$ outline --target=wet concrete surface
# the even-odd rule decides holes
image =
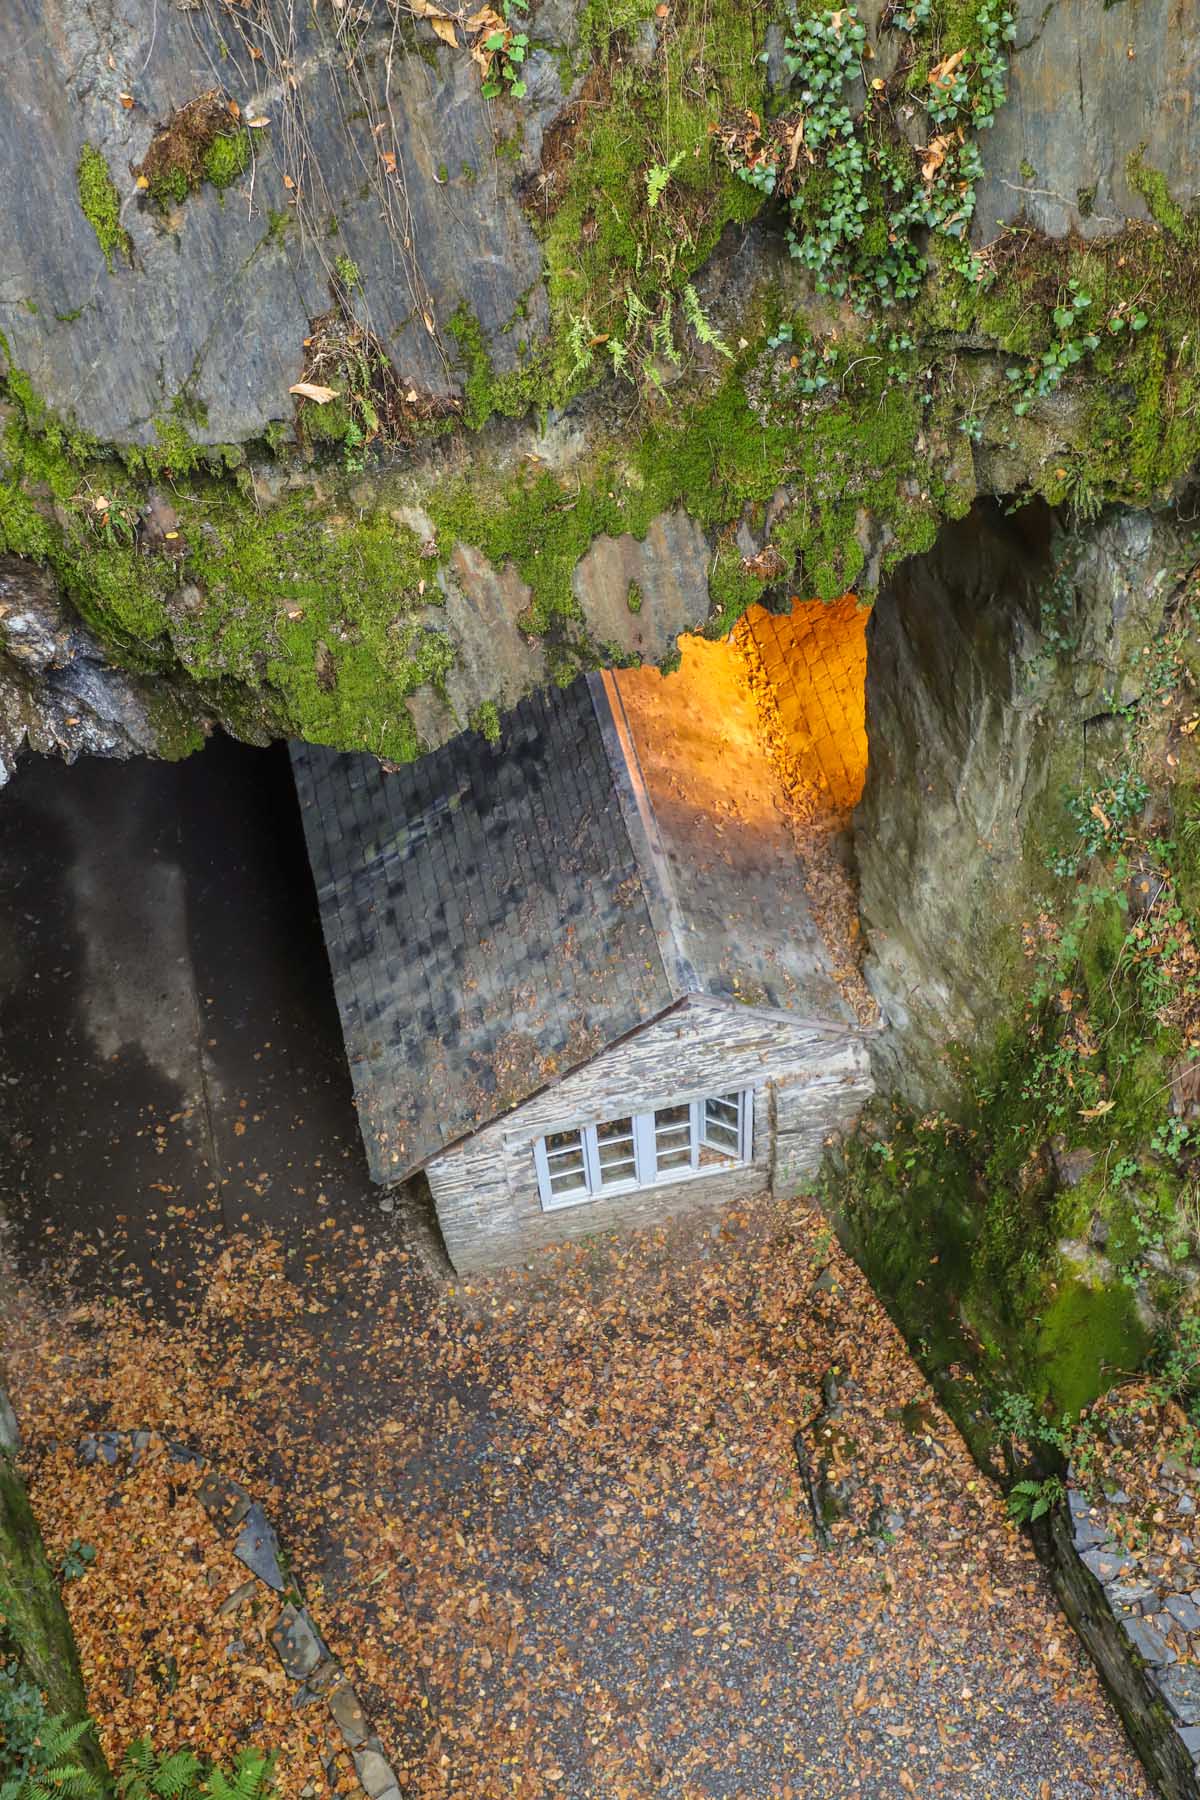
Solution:
[[[254,750],[219,736],[201,755],[178,764],[27,758],[0,799],[0,1192],[21,1265],[45,1269],[50,1238],[77,1243],[70,1276],[77,1292],[112,1292],[131,1254],[158,1297],[189,1282],[189,1236],[264,1224],[293,1237],[318,1216],[348,1210],[378,1219],[378,1196],[367,1175],[286,749]]]

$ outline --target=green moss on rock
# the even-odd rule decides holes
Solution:
[[[14,1656],[30,1683],[46,1695],[49,1711],[77,1721],[86,1715],[86,1700],[73,1636],[27,1495],[11,1456],[0,1448],[0,1656]],[[79,1756],[98,1779],[103,1793],[111,1791],[107,1769],[92,1731],[87,1732],[79,1746]]]
[[[113,274],[117,257],[130,261],[132,255],[130,239],[120,220],[121,201],[103,154],[91,144],[85,143],[79,157],[76,174],[78,198],[81,210],[91,226],[104,257],[108,271]]]

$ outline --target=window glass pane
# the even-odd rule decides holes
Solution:
[[[656,1168],[660,1172],[691,1167],[691,1108],[686,1104],[660,1109],[655,1112],[655,1134]]]
[[[704,1138],[708,1148],[726,1152],[736,1159],[740,1149],[740,1136],[739,1125],[740,1117],[739,1096],[735,1094],[707,1098],[704,1103]]]
[[[573,1169],[552,1170],[550,1176],[550,1187],[553,1195],[566,1194],[586,1191],[587,1185],[585,1172],[581,1166]]]
[[[587,1191],[587,1178],[582,1135],[580,1129],[549,1134],[545,1140],[546,1159],[551,1193],[556,1196],[583,1193]]]
[[[629,1116],[598,1126],[596,1130],[597,1146],[601,1186],[608,1186],[633,1180],[636,1174],[634,1150],[633,1121]]]

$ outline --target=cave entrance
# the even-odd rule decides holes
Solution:
[[[620,670],[607,678],[629,723],[638,758],[670,851],[672,840],[687,848],[680,865],[694,856],[698,836],[712,838],[710,863],[735,861],[734,838],[759,837],[766,868],[783,857],[801,866],[807,904],[840,994],[860,1024],[877,1024],[877,1011],[860,973],[861,942],[851,820],[863,791],[867,766],[865,699],[868,609],[851,592],[831,603],[795,597],[778,613],[753,605],[723,642],[683,635],[678,670],[666,676],[652,666]],[[772,904],[769,881],[761,889],[763,907]]]

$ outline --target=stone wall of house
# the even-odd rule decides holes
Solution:
[[[693,999],[604,1053],[545,1093],[435,1161],[427,1172],[447,1251],[457,1271],[464,1272],[513,1263],[538,1247],[619,1226],[646,1225],[690,1208],[719,1206],[762,1190],[771,1182],[776,1132],[782,1123],[788,1184],[816,1172],[829,1131],[852,1122],[872,1091],[866,1049],[857,1034],[756,1012],[749,1008]],[[549,1131],[742,1088],[754,1088],[753,1155],[749,1165],[549,1212],[541,1210],[532,1145]],[[782,1110],[777,1116],[776,1084],[782,1084]]]

